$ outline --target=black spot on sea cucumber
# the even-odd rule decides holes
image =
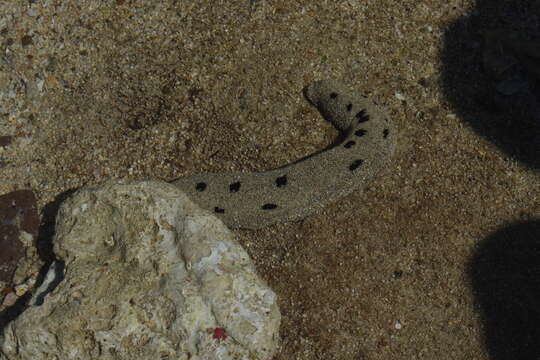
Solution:
[[[346,108],[348,112],[349,110],[349,113],[352,109],[353,105],[350,103],[349,103]]]
[[[389,134],[389,129],[384,129],[383,132],[383,138],[387,138]]]
[[[366,134],[367,132],[368,131],[364,129],[360,129],[356,131],[355,134],[356,136],[360,137]]]
[[[215,213],[219,213],[222,214],[226,211],[224,209],[217,207],[215,207],[214,210]]]
[[[355,170],[362,165],[363,161],[364,160],[359,159],[357,160],[355,160],[349,167],[350,170],[353,171]]]
[[[364,109],[360,111],[355,115],[355,116],[358,121],[358,123],[362,123],[367,121],[369,120],[369,116],[367,114],[365,109]]]
[[[330,95],[330,98],[334,99],[337,98],[338,94],[334,92],[333,91]]]
[[[355,141],[349,141],[343,146],[346,148],[350,148],[356,144]]]
[[[284,176],[278,177],[276,179],[276,186],[278,187],[282,187],[286,185],[287,183],[287,179],[286,175],[282,175]]]
[[[266,203],[268,204],[264,204],[262,207],[263,210],[271,210],[277,208],[277,205],[276,204]]]
[[[13,139],[11,136],[0,136],[0,147],[4,147],[10,145],[12,143]]]
[[[197,191],[201,192],[205,190],[207,186],[204,182],[199,182],[201,183],[197,183],[195,188],[196,188]]]
[[[230,192],[238,192],[240,188],[241,184],[240,182],[236,182],[229,185]]]

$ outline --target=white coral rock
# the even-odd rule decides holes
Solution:
[[[193,360],[228,359],[270,359],[278,347],[280,316],[275,294],[257,275],[249,256],[219,219],[198,207],[173,185],[157,181],[127,182],[108,182],[103,186],[84,188],[63,204],[59,213],[54,244],[55,254],[65,263],[64,278],[54,290],[45,296],[42,305],[33,305],[6,327],[0,342],[0,358],[21,360],[70,359],[84,360],[95,359],[189,359]]]

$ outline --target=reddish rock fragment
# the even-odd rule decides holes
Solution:
[[[37,238],[39,223],[39,217],[37,211],[36,199],[32,191],[28,190],[19,190],[0,196],[0,281],[10,282],[20,260],[25,254],[24,246],[19,239],[21,230],[32,235],[35,240]]]
[[[19,259],[24,255],[24,251],[23,244],[18,239],[19,231],[17,227],[13,225],[0,225],[0,281],[7,282],[11,282],[12,277]]]
[[[39,224],[39,217],[37,211],[37,205],[34,193],[30,190],[19,190],[0,196],[0,223],[5,224],[19,224],[21,229],[35,237],[37,236]]]

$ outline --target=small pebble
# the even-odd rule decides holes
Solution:
[[[4,298],[2,305],[2,307],[9,307],[14,305],[18,298],[17,295],[13,292],[9,292]]]
[[[395,329],[400,330],[402,327],[402,325],[400,321],[398,320],[396,320],[394,325]]]
[[[26,283],[15,286],[15,293],[18,297],[22,296],[28,291],[29,287]]]

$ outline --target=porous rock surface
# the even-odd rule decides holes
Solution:
[[[219,219],[196,206],[179,190],[170,184],[154,181],[120,181],[81,189],[63,204],[58,215],[54,247],[57,257],[65,262],[64,278],[54,290],[45,296],[42,305],[33,305],[5,328],[1,339],[0,359],[85,359],[247,359],[270,359],[277,348],[280,317],[275,294],[258,276],[247,254]]]

